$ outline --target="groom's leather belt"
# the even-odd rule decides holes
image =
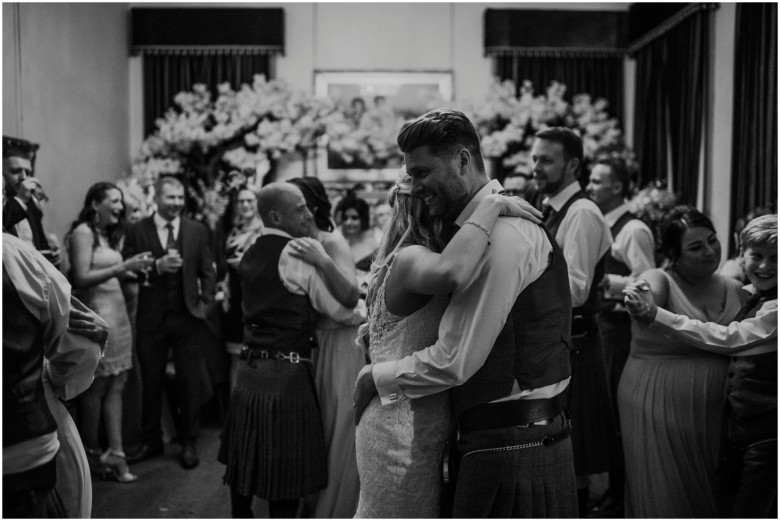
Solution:
[[[520,399],[501,402],[484,404],[465,411],[457,417],[457,424],[459,432],[464,433],[481,430],[501,428],[516,426],[547,425],[550,419],[554,418],[563,412],[563,397],[559,395],[549,399],[540,399],[526,400]]]

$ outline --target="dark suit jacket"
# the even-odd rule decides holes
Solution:
[[[179,232],[181,237],[183,265],[182,269],[184,298],[188,311],[196,318],[205,319],[209,307],[214,301],[216,278],[208,228],[203,225],[182,216]],[[165,288],[161,277],[153,266],[149,274],[150,287],[140,286],[138,300],[137,327],[146,330],[156,329],[160,324],[164,316]],[[159,240],[153,217],[149,217],[129,227],[126,235],[123,251],[123,257],[127,258],[140,252],[151,251],[155,259],[165,256],[165,251]]]

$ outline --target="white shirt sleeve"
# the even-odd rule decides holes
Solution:
[[[399,360],[373,364],[372,374],[382,403],[386,405],[402,398],[416,398],[436,393],[466,382],[484,364],[519,294],[545,271],[552,248],[540,227],[518,219],[500,218],[492,232],[492,240],[468,284],[454,293],[440,323],[437,343]]]
[[[348,325],[357,325],[365,321],[366,314],[364,301],[360,301],[355,308],[346,308],[332,296],[314,267],[290,255],[291,247],[288,243],[281,254],[278,267],[280,279],[288,291],[300,295],[307,295],[312,305],[316,311],[338,322]]]
[[[664,334],[684,341],[688,344],[703,350],[720,354],[736,355],[750,349],[750,354],[759,354],[750,348],[764,347],[759,352],[766,352],[777,351],[777,299],[765,302],[754,317],[739,322],[735,321],[727,325],[721,325],[710,322],[704,322],[682,315],[672,313],[659,307],[656,317],[650,328],[657,330]]]
[[[562,249],[568,266],[569,282],[573,307],[582,306],[587,300],[595,271],[596,266],[599,261],[608,250],[612,242],[611,233],[605,220],[599,209],[592,201],[581,199],[576,201],[571,205],[562,222],[556,235],[556,240]]]
[[[640,274],[650,269],[655,268],[654,241],[651,230],[644,223],[637,219],[633,219],[626,224],[617,236],[611,248],[611,253],[614,258],[627,265],[632,272],[627,276],[608,274],[609,282],[608,296],[615,298],[622,298],[622,291],[629,284],[635,281]]]

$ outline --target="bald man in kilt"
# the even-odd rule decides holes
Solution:
[[[314,383],[314,369],[310,360],[315,323],[320,313],[342,323],[358,324],[364,320],[364,313],[341,306],[326,289],[315,268],[289,254],[294,248],[293,238],[308,236],[313,228],[313,218],[299,189],[290,183],[271,183],[258,193],[258,207],[265,226],[264,232],[244,254],[238,269],[241,287],[244,318],[244,347],[220,447],[219,461],[226,464],[225,483],[231,487],[232,517],[254,517],[251,509],[252,495],[268,500],[270,517],[296,517],[300,499],[324,488],[327,483],[327,454]]]

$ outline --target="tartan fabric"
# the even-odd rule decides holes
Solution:
[[[564,415],[560,415],[547,426],[536,426],[525,428],[514,427],[477,431],[461,435],[457,445],[459,463],[452,516],[458,518],[577,518],[576,485],[574,471],[571,440],[567,437],[549,446],[541,445],[510,450],[487,450],[539,442],[546,436],[560,433],[565,427]]]
[[[327,484],[326,451],[321,418],[313,383],[312,369],[308,363],[292,364],[286,361],[266,360],[255,360],[252,367],[241,361],[222,437],[218,460],[226,466],[224,481],[243,496],[253,495],[269,500],[295,499],[310,495],[324,488]]]

